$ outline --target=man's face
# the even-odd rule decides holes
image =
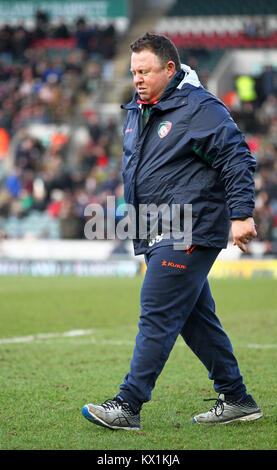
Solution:
[[[131,70],[135,87],[142,100],[151,103],[159,98],[175,73],[175,65],[173,61],[169,61],[165,66],[162,66],[160,60],[153,52],[148,49],[145,49],[139,52],[133,52],[131,56]]]

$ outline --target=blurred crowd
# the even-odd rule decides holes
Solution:
[[[114,26],[110,24],[104,27],[88,24],[85,18],[79,18],[74,24],[68,25],[61,19],[55,26],[44,12],[38,11],[33,29],[27,29],[22,25],[17,26],[3,25],[0,31],[0,226],[9,237],[16,238],[26,237],[52,238],[84,238],[84,207],[91,202],[103,202],[108,194],[118,194],[118,201],[122,198],[122,186],[120,176],[120,164],[121,148],[117,124],[111,119],[102,123],[96,110],[84,111],[86,102],[106,82],[111,82],[113,75],[113,62],[116,50],[117,36]],[[75,146],[71,132],[77,127],[86,130],[83,145]],[[33,134],[30,129],[36,125],[54,127],[53,133],[42,130],[39,136]],[[12,157],[14,162],[7,168],[6,164]]]
[[[19,134],[19,140],[15,150],[15,161],[14,168],[2,179],[2,188],[0,192],[0,214],[3,229],[5,228],[8,236],[17,237],[59,238],[76,239],[84,238],[84,210],[87,205],[93,203],[101,204],[105,208],[107,196],[115,196],[118,205],[123,201],[123,192],[120,171],[121,143],[116,123],[112,119],[105,123],[100,123],[98,114],[94,112],[85,113],[82,128],[87,131],[74,156],[74,163],[68,162],[69,148],[71,144],[70,137],[62,133],[54,133],[45,146],[41,139],[33,137],[24,129]]]
[[[272,255],[277,255],[277,70],[270,65],[266,65],[263,70],[262,73],[255,77],[246,75],[235,77],[234,84],[234,88],[227,93],[222,99],[229,108],[235,121],[244,133],[252,153],[256,159],[257,163],[257,168],[255,176],[256,198],[255,220],[257,228],[258,239],[264,243],[265,250],[265,254]]]
[[[39,11],[33,29],[27,29],[22,25],[16,26],[4,25],[0,30],[0,126],[7,130],[8,136],[13,136],[20,128],[34,122],[47,123],[69,122],[73,112],[84,97],[97,89],[102,81],[112,79],[112,65],[116,49],[116,31],[112,24],[101,28],[96,25],[87,24],[85,18],[80,18],[70,27],[61,20],[57,25],[53,25],[48,19],[47,15]]]
[[[83,107],[84,102],[104,83],[111,83],[113,75],[113,61],[116,53],[117,35],[113,26],[101,27],[88,24],[84,18],[79,18],[74,25],[67,26],[62,20],[54,26],[43,12],[38,12],[34,28],[27,31],[23,25],[15,27],[3,26],[0,30],[0,227],[10,238],[24,238],[28,237],[80,239],[84,237],[84,209],[91,203],[100,203],[106,211],[107,196],[115,196],[116,205],[124,203],[121,175],[121,160],[122,146],[121,129],[123,117],[119,112],[117,119],[104,118],[100,110]],[[222,99],[230,109],[235,120],[243,131],[258,165],[256,175],[256,206],[255,217],[259,240],[263,242],[269,255],[277,254],[277,73],[269,65],[259,77],[234,77],[234,87]],[[56,125],[54,132],[37,136],[29,132],[29,125]],[[76,125],[84,131],[77,147],[73,141],[73,131]],[[201,63],[201,53],[198,58],[195,52],[187,61],[195,69]],[[7,169],[6,163],[10,156],[12,145],[13,165]],[[200,77],[204,85],[207,73]]]

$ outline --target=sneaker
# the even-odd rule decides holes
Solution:
[[[218,398],[205,400],[206,401],[212,400],[216,400],[215,404],[208,412],[198,415],[193,418],[193,421],[197,423],[208,423],[212,424],[219,423],[229,423],[235,421],[249,421],[256,420],[262,417],[263,415],[261,411],[258,407],[256,403],[249,394],[244,401],[238,402],[233,401],[229,399],[225,399],[225,394],[219,394]]]
[[[82,412],[83,416],[91,422],[111,429],[138,430],[140,429],[140,414],[133,412],[129,404],[125,402],[117,396],[112,399],[105,401],[102,405],[87,404],[83,407]]]

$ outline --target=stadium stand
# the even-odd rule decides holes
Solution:
[[[118,205],[124,201],[121,177],[121,126],[123,117],[118,111],[108,118],[102,112],[101,103],[94,97],[108,95],[113,79],[119,44],[117,31],[112,24],[104,26],[92,25],[83,18],[70,25],[64,23],[54,24],[40,12],[32,28],[27,29],[22,25],[1,25],[0,31],[0,227],[11,238],[84,239],[84,209],[89,203],[98,202],[105,208],[106,197],[113,194]],[[239,50],[275,50],[277,43],[277,6],[275,1],[209,1],[196,0],[192,2],[176,1],[153,27],[153,31],[169,36],[178,47],[182,60],[197,71],[204,86],[208,87],[211,76],[227,52]],[[258,162],[256,177],[257,205],[255,214],[258,231],[258,239],[263,242],[266,255],[277,254],[277,75],[275,63],[269,63],[257,72],[232,76],[233,86],[220,97],[230,109],[235,120],[245,133],[250,147]],[[139,19],[142,28],[152,22]],[[128,89],[123,100],[128,99]]]
[[[0,34],[0,150],[1,179],[0,202],[0,225],[9,238],[22,238],[30,236],[37,238],[83,238],[83,209],[89,202],[104,201],[104,194],[112,194],[120,186],[119,153],[117,149],[118,133],[114,122],[110,121],[100,125],[98,112],[90,107],[87,111],[87,101],[91,102],[101,87],[112,78],[112,63],[115,53],[117,33],[112,23],[104,27],[88,24],[83,17],[70,26],[63,23],[53,25],[42,12],[38,12],[33,29],[26,29],[22,26],[1,25]],[[77,149],[72,140],[72,130],[79,126],[83,130],[82,143]]]

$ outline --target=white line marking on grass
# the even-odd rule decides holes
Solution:
[[[92,335],[97,330],[89,329],[87,330],[79,329],[77,330],[72,330],[60,333],[44,333],[33,335],[29,335],[21,337],[8,338],[4,338],[0,339],[0,344],[24,343],[28,343],[43,340],[65,338],[71,338],[79,336]],[[98,345],[112,345],[116,346],[127,345],[133,345],[135,341],[125,340],[105,339],[101,339],[91,338],[91,343]],[[245,345],[239,345],[239,347],[245,347],[251,349],[273,349],[277,348],[277,344],[249,344]],[[184,347],[184,343],[180,341],[176,344],[179,346]]]
[[[52,333],[40,334],[25,336],[21,337],[7,338],[0,339],[0,344],[17,343],[21,343],[32,342],[40,340],[56,338],[69,337],[73,337],[87,335],[94,333],[95,330],[90,329],[88,330],[73,330],[61,333]]]
[[[134,345],[134,341],[120,340],[100,340],[102,339],[96,340],[94,337],[91,341],[92,344],[101,345],[108,345],[119,346],[124,345],[122,346],[129,345]]]

